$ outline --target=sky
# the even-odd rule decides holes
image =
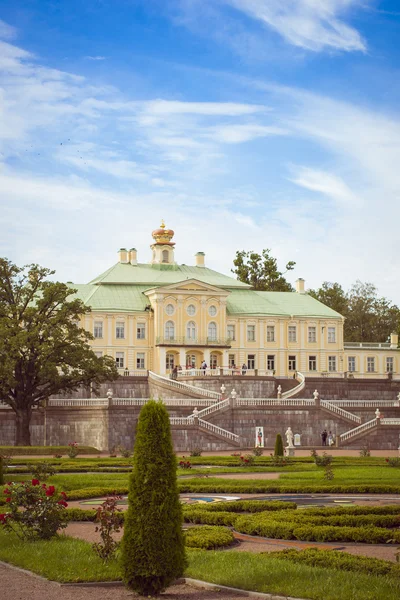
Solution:
[[[317,288],[325,281],[338,282],[347,290],[356,279],[375,283],[380,294],[400,305],[400,261],[398,226],[400,219],[400,2],[395,0],[84,0],[3,0],[0,6],[0,254],[19,265],[34,263],[56,270],[56,279],[84,284],[116,262],[119,247],[137,247],[139,263],[150,261],[151,232],[164,220],[175,232],[176,262],[194,265],[194,253],[204,251],[207,266],[229,275],[236,251],[270,249],[282,269],[290,259],[297,263],[287,279],[305,278],[307,288]]]

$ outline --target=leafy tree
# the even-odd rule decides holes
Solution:
[[[93,336],[76,324],[82,316],[91,311],[80,300],[71,298],[71,294],[76,291],[64,284],[46,280],[55,272],[37,265],[31,265],[21,268],[4,259],[0,259],[0,399],[11,406],[16,415],[16,445],[30,445],[30,423],[33,407],[38,406],[51,395],[76,390],[82,385],[96,384],[115,379],[118,375],[113,359],[109,357],[97,358],[89,344]]]
[[[134,451],[133,471],[130,478],[129,497],[129,506],[125,522],[122,546],[122,569],[124,581],[129,588],[145,596],[157,595],[183,574],[186,564],[182,526],[182,513],[176,479],[176,458],[173,450],[168,412],[162,403],[151,400],[141,410],[138,421]]]
[[[270,291],[282,291],[286,292],[294,291],[290,283],[285,279],[284,274],[294,269],[295,262],[289,261],[286,266],[286,271],[283,272],[279,271],[276,259],[270,255],[271,249],[264,249],[261,255],[252,251],[237,251],[236,256],[233,262],[235,267],[232,271],[237,277],[237,279],[252,286],[255,290]]]
[[[325,281],[319,289],[315,290],[308,290],[308,294],[342,315],[346,317],[348,312],[348,298],[341,285],[337,282],[333,283]]]
[[[284,456],[283,442],[282,437],[280,433],[279,432],[276,436],[275,446],[274,451],[274,456]]]

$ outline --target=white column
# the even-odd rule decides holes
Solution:
[[[155,372],[160,374],[162,375],[166,375],[166,348],[164,347],[160,347],[159,350],[159,365],[155,364],[154,366]]]
[[[179,351],[179,358],[180,364],[184,369],[186,366],[186,352],[184,348],[180,348]]]
[[[204,359],[207,365],[207,367],[210,367],[210,353],[211,353],[209,348],[205,348],[204,351]]]

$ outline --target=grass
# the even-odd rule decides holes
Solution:
[[[400,593],[400,580],[389,575],[379,576],[353,572],[350,577],[337,569],[311,566],[280,559],[264,555],[230,551],[220,552],[196,550],[188,551],[189,563],[186,576],[222,585],[237,587],[241,589],[316,600],[398,600]],[[89,542],[62,536],[49,541],[23,542],[14,535],[0,530],[0,559],[32,571],[49,579],[62,582],[103,581],[117,580],[121,578],[118,563],[114,561],[108,565],[104,565],[91,549]]]

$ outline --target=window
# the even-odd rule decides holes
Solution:
[[[167,321],[165,325],[165,339],[168,340],[173,340],[175,336],[175,326],[173,321]]]
[[[227,336],[230,340],[235,341],[236,337],[235,336],[235,325],[231,324],[230,324],[228,325],[227,326]]]
[[[186,334],[187,338],[191,340],[195,340],[196,338],[196,326],[195,322],[191,321],[187,323]]]
[[[254,340],[255,342],[255,325],[247,325],[247,341],[253,342]]]
[[[314,326],[309,326],[308,329],[308,342],[311,343],[315,343],[316,341],[316,327]]]
[[[103,352],[101,351],[95,351],[94,354],[95,354],[97,358],[101,358],[103,356]]]
[[[162,253],[162,262],[164,263],[168,263],[169,261],[169,251],[167,250],[163,250]]]
[[[356,357],[352,356],[349,356],[348,359],[348,371],[351,372],[355,372],[356,368]]]
[[[275,369],[275,355],[267,355],[267,370],[272,371],[276,370]]]
[[[143,353],[137,353],[136,364],[136,368],[139,369],[144,369],[145,367],[145,354]]]
[[[212,369],[216,369],[218,365],[218,356],[215,354],[211,354],[210,357],[210,368]]]
[[[192,354],[187,354],[186,357],[186,367],[189,368],[196,368],[196,355]]]
[[[308,366],[308,370],[311,371],[316,371],[317,369],[317,363],[316,356],[309,356]]]
[[[274,342],[275,340],[275,326],[271,325],[273,326],[267,326],[267,342]]]
[[[373,357],[367,357],[367,372],[375,372],[375,358]]]
[[[101,321],[94,321],[94,338],[102,338],[103,336],[103,322]]]
[[[228,364],[229,368],[231,368],[235,367],[235,355],[233,354],[229,354],[228,359]]]
[[[247,361],[247,365],[248,369],[254,370],[255,368],[255,355],[253,354],[249,354],[248,357]]]
[[[124,339],[125,335],[124,330],[125,332],[125,323],[122,321],[117,321],[116,324],[116,338],[119,339]]]
[[[117,368],[124,368],[124,352],[117,352],[116,355],[116,364]]]
[[[196,309],[194,305],[192,304],[190,304],[187,308],[187,314],[190,316],[194,316],[196,312]]]
[[[169,370],[173,369],[174,367],[174,354],[172,353],[167,353],[166,356],[166,369]]]
[[[288,358],[288,365],[289,371],[296,371],[296,356],[294,355],[289,355]]]
[[[208,337],[210,341],[216,341],[217,337],[217,327],[216,323],[212,322],[208,324]]]
[[[137,326],[137,339],[145,339],[145,324],[143,323],[138,323]]]
[[[331,372],[335,372],[336,370],[336,356],[328,356],[328,371]]]
[[[165,310],[167,315],[170,316],[174,314],[175,310],[173,305],[169,303],[166,307]]]
[[[335,343],[336,341],[336,328],[334,327],[328,327],[328,343]]]
[[[288,341],[293,343],[296,342],[296,326],[289,326],[288,329]]]
[[[394,361],[393,357],[386,357],[386,372],[391,373],[395,372],[394,371]]]
[[[208,310],[210,316],[214,317],[217,313],[217,309],[215,305],[211,305]]]

